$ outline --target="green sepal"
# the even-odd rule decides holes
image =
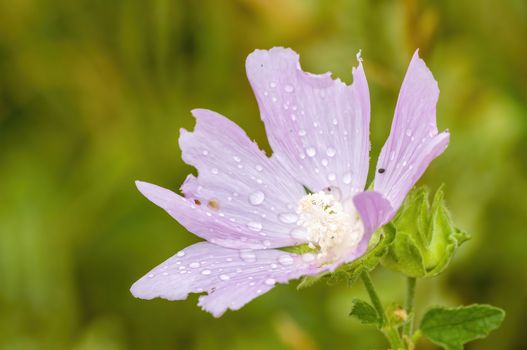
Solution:
[[[420,327],[420,333],[434,343],[447,350],[462,350],[464,344],[472,340],[484,338],[492,331],[498,328],[501,324],[505,316],[505,312],[501,309],[490,305],[481,305],[475,304],[468,306],[453,308],[436,307],[429,310],[423,317]]]
[[[443,185],[436,192],[431,206],[429,202],[429,191],[424,187],[417,188],[409,193],[401,209],[392,221],[396,232],[394,241],[386,255],[381,263],[388,268],[412,277],[432,277],[443,271],[450,261],[456,249],[464,242],[469,239],[469,235],[454,226],[444,202]]]
[[[316,253],[318,252],[315,248],[311,248],[308,244],[302,244],[300,245],[292,246],[279,248],[277,249],[287,252],[297,254]]]
[[[310,286],[322,280],[331,285],[343,282],[348,284],[352,284],[359,278],[362,271],[371,271],[379,264],[381,259],[387,252],[395,237],[395,230],[392,224],[388,224],[374,233],[371,240],[367,251],[358,259],[346,264],[341,265],[332,272],[328,271],[316,276],[304,276],[296,289],[302,289]]]
[[[375,308],[365,301],[357,298],[352,299],[352,306],[349,315],[350,316],[358,320],[360,323],[365,324],[375,325],[379,327],[381,326],[382,320],[375,309]]]

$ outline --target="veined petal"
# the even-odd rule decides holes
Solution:
[[[238,250],[222,247],[206,242],[202,242],[190,246],[179,252],[169,259],[149,272],[131,287],[131,292],[136,298],[149,299],[159,297],[170,300],[181,300],[186,299],[189,293],[208,293],[199,298],[199,305],[205,310],[217,317],[221,316],[227,309],[237,310],[253,299],[273,288],[278,283],[285,283],[306,274],[315,274],[319,272],[318,264],[313,254],[300,255],[292,254],[277,250]]]
[[[438,86],[432,74],[416,51],[411,61],[400,91],[390,134],[381,152],[377,165],[374,186],[375,190],[384,194],[394,209],[399,208],[407,193],[422,175],[432,160],[441,154],[447,146],[449,141],[449,135],[448,131],[438,134],[436,119],[436,105],[439,94]]]
[[[268,51],[257,50],[248,56],[246,63],[247,74],[259,105],[260,111],[274,155],[298,181],[313,191],[318,191],[326,187],[335,186],[339,187],[345,197],[363,190],[367,176],[369,155],[369,121],[370,115],[369,92],[363,69],[361,64],[353,70],[354,83],[350,87],[339,80],[332,80],[330,73],[315,75],[302,71],[299,62],[299,57],[292,49],[274,48]]]
[[[197,123],[194,132],[181,131],[180,142],[184,161],[196,167],[199,172],[199,177],[189,176],[181,188],[186,197],[180,196],[173,192],[153,185],[139,182],[138,187],[145,196],[164,209],[190,231],[213,243],[232,248],[246,248],[261,249],[288,246],[303,242],[299,237],[291,234],[297,226],[293,217],[299,199],[305,194],[303,187],[294,180],[276,160],[269,159],[246,135],[238,126],[219,114],[206,110],[193,110]]]

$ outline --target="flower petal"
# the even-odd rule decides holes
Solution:
[[[262,119],[265,124],[270,144],[276,157],[297,180],[314,192],[329,186],[338,186],[346,198],[364,189],[368,169],[370,104],[368,87],[361,63],[353,71],[354,83],[350,87],[339,80],[333,80],[329,73],[318,75],[303,72],[300,66],[298,54],[289,49],[274,48],[268,51],[257,50],[248,56],[246,63],[247,74],[258,102]]]
[[[190,175],[182,186],[185,197],[154,185],[138,182],[138,187],[145,196],[164,209],[190,231],[213,243],[232,248],[246,248],[261,249],[294,245],[305,241],[299,235],[295,235],[296,222],[294,213],[299,199],[305,194],[303,187],[294,180],[276,160],[270,159],[255,145],[237,125],[218,114],[207,110],[193,110],[197,123],[194,132],[181,131],[180,144],[185,162],[194,166],[199,170],[198,178]]]
[[[379,228],[388,222],[393,216],[395,212],[390,203],[381,193],[373,191],[366,191],[358,194],[353,197],[353,203],[360,216],[364,226],[364,234],[357,248],[356,257],[361,256],[367,250],[369,242],[373,233]]]
[[[217,317],[221,316],[227,309],[237,310],[253,299],[273,288],[276,283],[285,283],[306,274],[315,274],[319,272],[318,263],[312,254],[302,256],[277,250],[236,250],[218,246],[207,242],[200,242],[186,248],[152,270],[134,284],[131,288],[131,292],[136,298],[149,299],[159,297],[170,300],[181,300],[186,299],[189,293],[208,293],[199,298],[199,305],[205,310]]]
[[[439,94],[438,86],[432,74],[416,51],[411,61],[400,91],[390,134],[381,152],[377,165],[374,186],[375,190],[384,194],[391,203],[394,209],[398,209],[407,193],[422,175],[432,160],[441,154],[447,146],[449,141],[449,135],[448,131],[438,134],[436,122],[436,105]]]

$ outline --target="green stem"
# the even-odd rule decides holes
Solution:
[[[362,271],[361,278],[363,283],[371,301],[378,314],[381,319],[381,330],[389,342],[393,350],[405,349],[405,346],[397,329],[392,325],[390,323],[383,306],[373,284],[368,272]]]
[[[416,278],[412,277],[408,277],[407,280],[406,301],[405,304],[406,312],[410,318],[404,326],[403,330],[403,334],[407,336],[407,337],[411,337],[413,330],[414,319],[412,314],[413,312],[415,296],[416,282]]]

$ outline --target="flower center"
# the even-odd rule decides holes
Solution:
[[[350,254],[360,241],[364,232],[363,226],[360,218],[351,200],[348,200],[343,203],[339,200],[337,194],[330,194],[329,192],[336,193],[335,189],[329,188],[327,192],[323,191],[305,195],[299,202],[298,210],[299,214],[299,225],[303,226],[306,230],[310,248],[319,248],[319,257],[334,261],[344,257],[346,254]]]

